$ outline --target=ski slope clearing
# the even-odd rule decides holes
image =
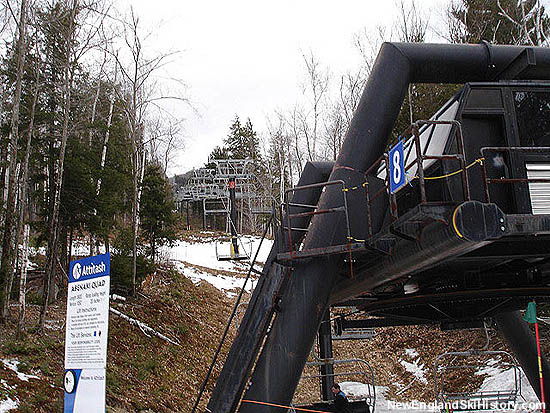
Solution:
[[[211,232],[204,232],[177,242],[171,247],[164,247],[161,252],[163,259],[167,260],[174,265],[176,269],[196,284],[205,281],[222,291],[229,297],[233,297],[242,286],[244,281],[243,276],[248,272],[251,260],[235,261],[218,261],[216,251],[220,254],[228,255],[230,248],[230,243]],[[267,259],[273,243],[272,239],[264,239],[260,246],[261,237],[243,236],[240,240],[241,251],[244,250],[252,259],[258,251],[256,268],[261,269],[263,264]],[[256,285],[256,278],[255,276],[246,284],[245,291],[250,293]]]

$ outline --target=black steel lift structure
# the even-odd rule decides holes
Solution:
[[[536,392],[540,394],[534,337],[518,312],[531,300],[550,302],[550,48],[507,46],[385,43],[380,51],[336,163],[307,163],[297,187],[288,192],[281,216],[281,230],[255,290],[209,402],[207,412],[275,413],[286,410],[278,406],[289,406],[312,347],[329,306],[348,301],[369,316],[361,326],[437,323],[446,329],[477,325],[485,319],[494,318]],[[389,182],[391,160],[385,150],[409,83],[461,83],[465,87],[430,119],[417,121],[403,137],[407,185],[392,194]],[[548,362],[543,361],[544,374],[550,376]],[[324,376],[330,376],[330,366],[323,365]],[[546,399],[550,400],[550,387],[545,388]],[[326,395],[328,381],[322,383]],[[331,351],[326,342],[324,352]]]

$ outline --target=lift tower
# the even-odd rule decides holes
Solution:
[[[329,305],[355,299],[360,310],[379,318],[380,325],[438,322],[450,324],[495,317],[511,346],[537,393],[538,366],[522,353],[537,354],[533,339],[522,340],[529,331],[515,328],[518,310],[524,308],[529,300],[550,301],[550,209],[547,198],[550,193],[550,48],[512,46],[386,43],[381,48],[339,154],[326,179],[311,173],[312,164],[305,167],[298,187],[286,193],[281,232],[266,263],[208,405],[209,412],[276,413],[283,406],[289,406],[323,318]],[[430,119],[418,120],[405,135],[402,149],[395,158],[386,153],[391,133],[410,83],[461,83],[465,86]],[[393,177],[405,177],[406,185],[394,187]],[[546,388],[546,399],[550,400],[550,388]]]

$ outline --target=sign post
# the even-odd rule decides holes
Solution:
[[[65,350],[64,403],[64,413],[105,413],[105,391],[109,306],[110,276],[110,253],[71,261],[70,265],[67,304]]]

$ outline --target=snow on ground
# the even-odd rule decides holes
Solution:
[[[425,374],[424,364],[420,363],[418,358],[411,363],[403,360],[400,361],[400,362],[408,372],[409,372],[421,382],[421,383],[426,384],[428,383]]]
[[[222,274],[216,275],[206,272],[202,272],[191,267],[187,266],[183,263],[175,261],[175,264],[177,269],[196,284],[203,280],[211,284],[215,287],[225,292],[227,296],[232,297],[238,294],[234,291],[242,288],[245,279],[242,277],[227,276]],[[250,279],[247,283],[245,289],[246,292],[251,292],[255,286],[257,281]]]
[[[510,391],[515,389],[515,372],[513,367],[485,378],[480,390],[485,392],[496,391]],[[535,412],[540,411],[536,408],[539,401],[526,376],[520,368],[519,371],[518,384],[521,389],[521,397],[518,397],[517,403],[521,406],[521,411],[530,412]]]
[[[72,244],[72,248],[71,252],[73,256],[89,256],[90,252],[89,241],[85,239],[75,239]],[[104,254],[106,252],[105,245],[100,243],[99,248],[99,252],[100,254]]]
[[[166,246],[161,249],[161,254],[168,259],[173,260],[184,261],[191,264],[210,268],[216,270],[220,270],[236,272],[241,272],[248,267],[249,261],[218,261],[216,254],[216,247],[219,255],[229,255],[230,245],[230,241],[218,241],[213,238],[207,238],[208,242],[204,242],[204,238],[200,242],[178,241],[171,247]],[[259,237],[244,236],[240,238],[240,248],[244,250],[247,254],[253,258],[261,241]],[[271,249],[273,241],[265,238],[258,254],[257,262],[265,262]]]
[[[72,246],[71,253],[73,257],[88,256],[90,255],[90,249],[88,240],[83,238],[84,239],[77,239],[73,240]],[[47,252],[45,246],[37,248],[33,247],[29,247],[29,255],[32,256],[41,255],[45,256]],[[104,244],[100,244],[98,248],[100,254],[104,254],[106,250]]]
[[[9,412],[7,411],[13,410],[18,408],[18,401],[12,399],[8,397],[8,398],[4,400],[0,400],[0,413]]]
[[[504,369],[499,367],[498,363],[500,362],[496,359],[489,359],[486,363],[486,367],[484,367],[473,373],[476,375],[484,375],[493,376],[498,374],[502,372]]]
[[[1,400],[0,401],[0,413],[8,412],[10,410],[16,409],[18,406],[18,400],[16,399],[14,400],[9,397],[5,398],[7,399]],[[3,389],[11,390],[15,389],[15,386],[11,386],[4,380],[0,380],[0,391],[3,387]]]
[[[406,355],[414,359],[418,358],[419,356],[419,354],[417,350],[409,348],[408,347],[405,351]]]
[[[415,401],[409,402],[407,406],[401,406],[386,399],[386,395],[389,390],[387,386],[375,386],[375,406],[374,411],[378,413],[395,413],[408,412],[412,410],[416,412],[423,413],[434,412],[434,409],[422,409],[423,405],[420,403]],[[340,385],[345,394],[351,399],[360,399],[369,396],[369,386],[366,384],[358,382],[341,382]]]
[[[423,403],[413,400],[406,403],[397,403],[386,398],[386,395],[389,390],[387,386],[375,386],[376,397],[375,410],[378,413],[391,413],[412,412],[425,413],[440,412],[435,402]],[[510,391],[515,388],[515,373],[513,368],[507,369],[499,369],[495,367],[496,359],[494,363],[490,362],[488,367],[480,370],[489,372],[480,374],[489,374],[482,384],[478,391],[482,392]],[[523,371],[519,368],[518,373],[518,383],[521,389],[521,395],[518,396],[515,404],[505,409],[503,405],[501,409],[490,411],[509,412],[540,412],[539,402]],[[341,382],[340,384],[345,394],[351,399],[360,399],[369,395],[369,388],[367,384],[356,382]],[[415,357],[418,353],[413,350],[405,354]]]
[[[23,373],[19,372],[18,369],[19,361],[15,360],[3,359],[2,362],[6,368],[7,368],[15,372],[20,380],[28,382],[31,378],[35,379],[39,379],[39,377],[34,375],[30,375]]]
[[[203,238],[197,237],[195,242],[179,241],[171,247],[167,246],[162,248],[161,253],[164,258],[173,262],[178,270],[197,284],[202,280],[208,282],[217,288],[223,291],[230,297],[236,295],[235,291],[241,288],[245,279],[236,275],[246,272],[250,264],[249,260],[241,261],[218,261],[216,254],[216,247],[219,255],[228,255],[230,246],[228,241],[219,242],[214,238]],[[260,245],[260,237],[244,236],[240,238],[242,248],[253,258]],[[272,240],[264,239],[256,261],[262,263],[266,261],[273,244]],[[245,290],[251,293],[257,281],[251,279],[247,283]],[[196,269],[188,264],[204,267],[214,271],[209,272]],[[236,273],[235,276],[223,274],[215,274],[216,270],[220,271]]]

